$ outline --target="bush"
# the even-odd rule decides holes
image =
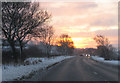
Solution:
[[[6,50],[2,50],[2,63],[4,64],[8,64],[14,62],[14,60],[11,50],[5,51]],[[19,52],[20,51],[16,50],[16,55],[18,56],[17,58],[19,61]]]
[[[42,56],[43,53],[42,52],[37,46],[30,46],[29,48],[24,50],[23,53],[28,57],[38,57]]]

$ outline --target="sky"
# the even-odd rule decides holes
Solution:
[[[119,46],[118,45],[118,9],[118,3],[116,2],[101,2],[95,1],[93,2],[40,2],[40,6],[41,8],[46,10],[50,13],[52,14],[52,19],[51,17],[50,25],[53,25],[55,31],[55,35],[59,37],[61,34],[65,34],[66,33],[70,36],[71,36],[76,48],[95,48],[96,46],[96,44],[94,40],[93,39],[95,36],[100,34],[103,35],[108,38],[111,44],[115,47]]]

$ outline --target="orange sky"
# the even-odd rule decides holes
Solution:
[[[96,2],[44,2],[40,3],[40,6],[44,9],[48,11],[48,12],[52,14],[51,23],[49,24],[53,25],[53,26],[55,30],[55,34],[58,36],[63,33],[67,33],[71,36],[74,43],[77,48],[83,48],[96,47],[96,43],[95,42],[92,38],[97,34],[100,34],[106,36],[110,41],[113,46],[117,47],[118,43],[118,34],[117,19],[118,17],[117,12],[118,8],[117,2],[100,2],[94,1]]]

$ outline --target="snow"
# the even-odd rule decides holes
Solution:
[[[96,56],[91,56],[91,58],[97,61],[103,62],[104,60],[104,58]]]
[[[48,59],[49,58],[27,58],[24,62],[24,63],[28,61],[30,64],[34,64],[32,63],[37,62],[43,61],[42,62]]]
[[[0,83],[2,82],[2,66],[0,64]]]
[[[116,60],[104,60],[104,58],[96,56],[91,56],[92,59],[97,61],[109,64],[117,66],[120,66],[119,62],[120,64],[120,61]]]
[[[24,61],[30,61],[32,63],[34,61],[42,60],[42,62],[39,62],[36,64],[24,65],[26,66],[22,65],[17,66],[9,65],[10,66],[3,65],[2,68],[2,81],[11,81],[15,79],[21,78],[23,76],[27,76],[31,73],[35,71],[38,71],[39,69],[43,69],[57,62],[59,62],[66,59],[74,57],[75,56],[56,56],[58,57],[46,58],[29,58]]]

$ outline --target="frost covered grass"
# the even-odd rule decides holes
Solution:
[[[116,60],[104,60],[104,58],[96,56],[91,56],[91,59],[101,62],[113,65],[118,66],[120,66],[120,61]]]
[[[19,79],[24,76],[27,76],[33,72],[40,70],[38,69],[43,69],[51,65],[66,59],[74,57],[75,56],[56,56],[58,57],[44,58],[29,58],[25,60],[25,62],[28,61],[31,63],[28,65],[21,65],[17,66],[9,65],[3,65],[2,68],[2,81],[12,81],[16,79]],[[33,62],[38,62],[35,64],[33,64]]]

